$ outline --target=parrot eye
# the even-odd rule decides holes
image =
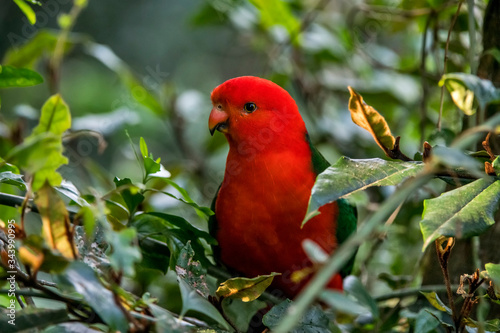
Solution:
[[[244,105],[244,109],[247,113],[251,113],[255,111],[256,109],[257,111],[257,105],[254,103],[247,103]]]

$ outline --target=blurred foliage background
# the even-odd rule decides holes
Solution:
[[[0,57],[2,64],[35,69],[44,77],[44,83],[33,87],[0,90],[0,157],[22,141],[37,123],[41,106],[51,94],[59,91],[71,109],[72,127],[63,144],[70,163],[59,170],[63,178],[73,183],[83,193],[106,193],[115,187],[113,177],[142,180],[126,131],[136,145],[142,136],[153,153],[172,174],[172,178],[186,190],[196,202],[208,207],[223,177],[227,145],[222,135],[210,136],[207,126],[211,90],[226,79],[243,75],[261,76],[277,82],[290,92],[297,102],[314,143],[332,164],[342,155],[354,158],[385,157],[370,135],[352,123],[348,109],[348,86],[352,86],[386,118],[395,136],[401,136],[401,151],[419,160],[423,142],[446,145],[465,129],[479,122],[477,115],[465,116],[438,84],[443,74],[451,72],[476,73],[482,48],[482,30],[487,1],[405,0],[328,1],[322,0],[289,1],[239,0],[90,1],[75,14],[72,0],[48,0],[32,6],[37,15],[34,25],[13,1],[1,1],[0,6]],[[373,296],[383,295],[400,286],[419,286],[425,277],[426,267],[419,224],[422,212],[422,199],[441,193],[447,185],[436,180],[414,194],[394,220],[388,233],[362,245],[357,258],[355,272]],[[206,229],[205,221],[196,217],[196,212],[163,195],[149,194],[140,209],[175,213]],[[350,199],[358,205],[360,220],[376,209],[395,188],[374,188]],[[69,33],[63,47],[60,67],[53,65],[57,37],[66,27]],[[163,286],[150,277],[143,287],[154,291]],[[18,210],[2,207],[1,217],[17,216]],[[1,183],[1,192],[19,194],[15,188]],[[159,182],[153,186],[176,193],[171,185]],[[439,272],[432,272],[434,283],[442,278]]]

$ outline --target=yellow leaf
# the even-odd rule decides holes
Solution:
[[[252,301],[258,298],[272,282],[275,275],[282,275],[279,273],[270,273],[272,274],[259,276],[254,278],[247,278],[239,277],[230,279],[222,283],[216,291],[216,295],[220,297],[238,299],[240,299],[244,302]]]
[[[372,107],[366,104],[363,100],[362,96],[355,92],[353,88],[348,87],[351,95],[349,102],[349,108],[353,122],[371,133],[377,143],[389,157],[391,151],[394,147],[395,139],[384,117]]]
[[[64,203],[52,186],[47,181],[42,188],[37,192],[34,200],[43,222],[43,236],[46,242],[52,249],[57,250],[67,259],[75,259],[77,256],[77,251],[74,245],[72,229],[69,220],[69,215]]]
[[[31,248],[27,246],[23,246],[19,248],[19,256],[22,263],[26,265],[30,266],[33,273],[36,274],[41,266],[44,260],[44,255],[40,250]]]

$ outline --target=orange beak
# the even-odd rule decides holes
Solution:
[[[209,124],[209,129],[212,136],[213,136],[214,132],[217,130],[223,133],[227,133],[229,124],[229,116],[225,111],[217,109],[215,106],[211,111],[208,124]]]

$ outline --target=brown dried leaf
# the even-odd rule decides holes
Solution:
[[[390,152],[394,147],[395,139],[384,117],[372,107],[366,104],[363,100],[362,96],[355,92],[353,88],[349,86],[348,88],[351,95],[349,102],[349,108],[353,122],[371,133],[376,142],[384,151],[390,157]]]

